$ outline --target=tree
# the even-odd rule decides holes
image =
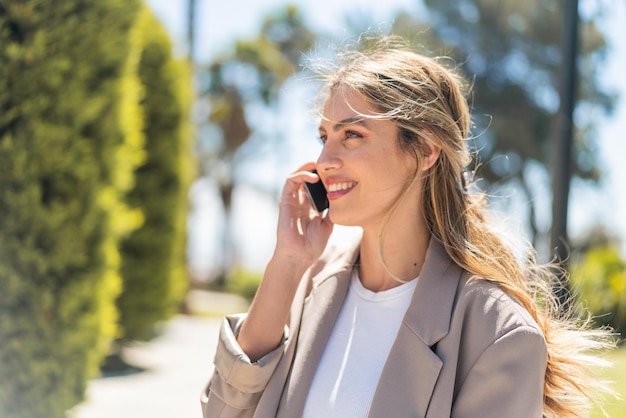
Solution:
[[[418,20],[404,13],[398,17],[392,30],[411,37],[437,54],[450,55],[471,82],[471,100],[474,115],[473,142],[481,163],[476,168],[487,186],[517,184],[521,187],[530,203],[529,224],[533,240],[544,232],[538,224],[535,205],[537,194],[532,171],[541,170],[549,177],[551,139],[556,135],[555,116],[559,106],[560,64],[562,59],[561,38],[563,19],[559,3],[534,0],[523,2],[487,0],[425,0],[429,16],[424,20]],[[573,172],[579,178],[595,181],[600,177],[594,146],[596,115],[612,110],[614,99],[598,82],[597,72],[606,47],[604,38],[591,15],[581,22],[581,41],[578,60],[580,73],[578,89],[580,99],[577,104]]]
[[[206,70],[209,82],[204,92],[209,98],[211,111],[209,117],[210,122],[218,127],[222,137],[217,141],[211,138],[218,145],[210,148],[203,158],[203,167],[206,173],[217,181],[228,222],[234,185],[235,155],[250,135],[251,129],[246,114],[248,106],[261,104],[271,107],[276,102],[280,88],[286,80],[297,72],[302,55],[312,47],[316,37],[307,27],[297,8],[290,6],[266,18],[257,37],[247,40],[238,40],[233,50],[228,51],[209,64]],[[221,275],[222,281],[231,265],[226,265]],[[228,239],[229,227],[225,246],[228,250],[232,245]]]
[[[140,56],[138,73],[144,92],[141,103],[144,117],[145,161],[135,172],[136,182],[127,199],[131,206],[142,211],[144,219],[143,225],[124,240],[121,245],[123,290],[117,301],[120,313],[121,335],[122,340],[147,340],[155,335],[154,326],[161,321],[171,318],[180,306],[188,284],[185,259],[187,196],[193,168],[189,107],[191,102],[190,70],[186,61],[177,61],[172,58],[172,46],[166,31],[146,7],[138,22],[143,39],[143,48]]]
[[[137,74],[139,40],[134,20],[141,5],[139,0],[70,0],[62,2],[40,0],[0,1],[0,237],[0,399],[0,415],[18,418],[64,417],[65,410],[82,400],[88,377],[93,376],[111,341],[117,334],[115,300],[121,288],[118,245],[121,238],[139,224],[138,213],[125,206],[124,195],[133,185],[133,171],[143,158],[139,94],[141,90]]]

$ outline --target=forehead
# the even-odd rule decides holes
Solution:
[[[366,119],[376,115],[376,111],[372,105],[361,93],[345,87],[341,87],[330,92],[324,103],[321,123],[333,123],[358,116]]]

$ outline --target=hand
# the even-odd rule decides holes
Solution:
[[[303,183],[321,181],[317,175],[310,172],[315,168],[315,163],[307,163],[287,178],[281,197],[277,233],[277,241],[274,253],[267,266],[261,283],[249,310],[248,315],[240,330],[237,340],[242,349],[252,361],[256,361],[277,347],[282,337],[284,328],[288,321],[290,308],[298,286],[305,272],[321,255],[334,226],[328,217],[324,217],[313,209],[307,198]]]
[[[313,208],[308,199],[304,187],[304,181],[312,182],[321,181],[317,175],[311,172],[315,167],[315,163],[307,163],[289,176],[285,184],[281,195],[275,255],[301,260],[310,264],[322,254],[332,230],[333,225],[328,216],[323,216]]]

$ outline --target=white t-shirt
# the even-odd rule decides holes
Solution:
[[[347,294],[321,358],[309,391],[303,414],[303,418],[346,418],[367,417],[379,378],[412,297],[416,285],[417,279],[385,291],[373,292],[363,287],[354,268]]]

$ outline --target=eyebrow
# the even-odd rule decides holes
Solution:
[[[354,124],[360,125],[366,128],[369,128],[365,118],[361,116],[353,116],[355,117],[350,117],[342,120],[333,125],[332,129],[336,132],[342,129],[344,126]],[[320,125],[318,130],[325,130],[325,128]]]

